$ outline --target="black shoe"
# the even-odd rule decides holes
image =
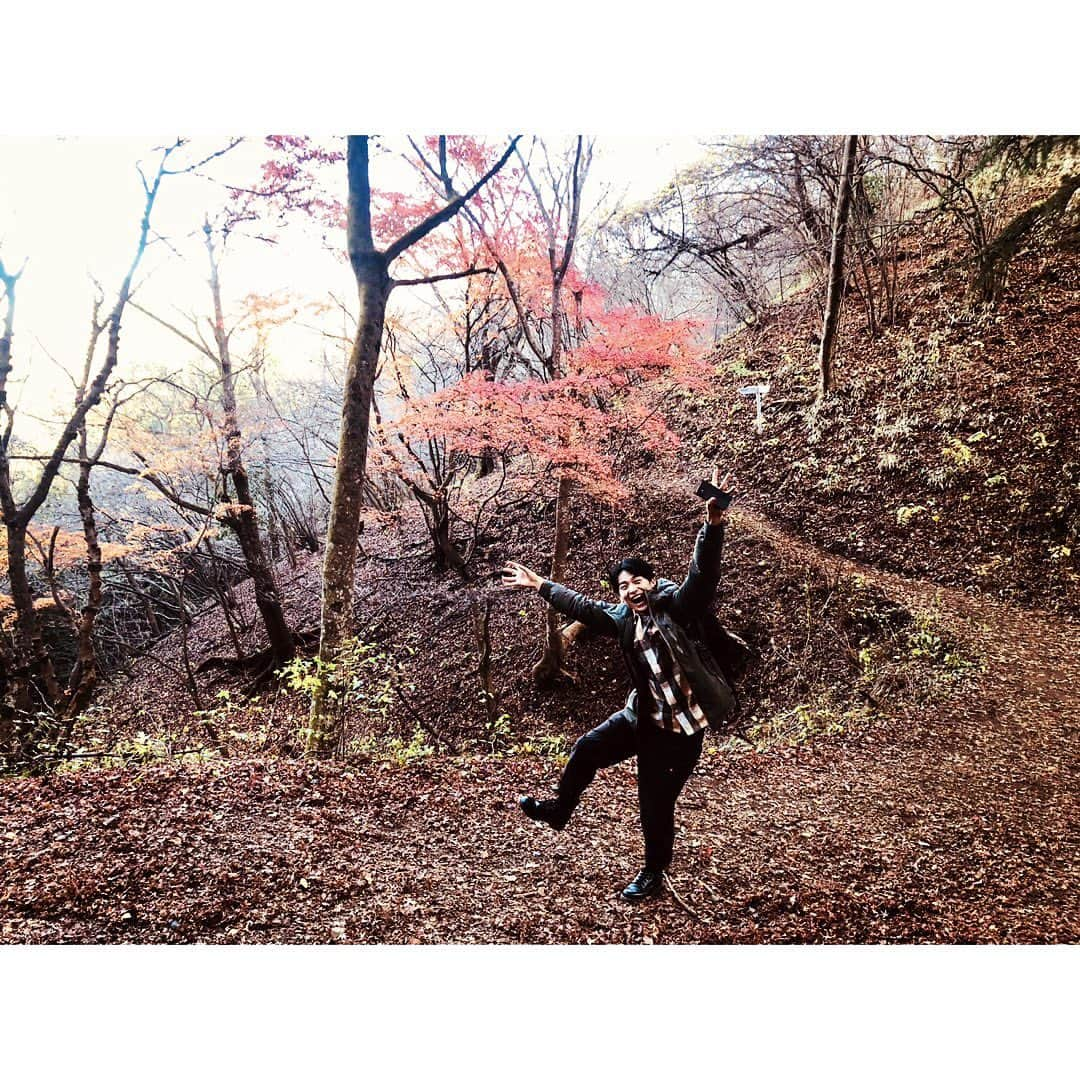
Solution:
[[[531,796],[522,796],[519,800],[519,805],[524,814],[532,820],[545,823],[555,830],[560,831],[565,827],[569,819],[569,812],[565,811],[556,800],[545,800],[539,801]]]
[[[661,890],[663,882],[663,872],[651,870],[646,868],[641,871],[634,880],[621,893],[622,898],[631,903],[636,903],[656,894]]]

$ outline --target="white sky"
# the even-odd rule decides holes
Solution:
[[[14,380],[26,380],[17,399],[25,416],[45,414],[70,402],[70,384],[50,358],[70,369],[82,363],[93,294],[91,276],[102,283],[109,299],[125,273],[133,253],[144,198],[135,163],[152,175],[158,157],[152,150],[171,139],[79,137],[0,138],[0,252],[10,273],[28,260],[17,294]],[[137,302],[171,320],[182,322],[184,313],[208,311],[206,256],[200,227],[204,216],[224,200],[218,181],[250,185],[269,154],[261,138],[253,137],[207,168],[211,177],[175,176],[164,180],[153,216],[154,231],[166,239],[150,246],[140,270]],[[326,248],[339,245],[341,238],[295,221],[281,231],[276,245],[237,236],[221,269],[227,306],[249,293],[287,292],[319,300],[331,292],[350,301],[355,288],[349,267]],[[599,137],[585,194],[596,200],[605,189],[632,202],[646,197],[704,152],[695,137]],[[129,374],[163,365],[178,369],[190,358],[190,348],[135,310],[128,310],[122,335],[120,372]],[[299,329],[278,333],[275,351],[298,376],[318,358],[322,345],[316,333]],[[373,182],[401,183],[390,160],[373,158]],[[187,160],[195,160],[226,144],[223,138],[196,138]],[[23,423],[16,429],[29,438],[32,431]],[[344,198],[344,167],[339,170]]]

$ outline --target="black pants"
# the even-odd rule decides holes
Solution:
[[[571,812],[598,770],[637,756],[640,817],[645,844],[645,865],[649,870],[662,871],[671,863],[674,835],[674,812],[676,801],[701,754],[704,732],[689,735],[667,732],[644,719],[634,726],[625,712],[620,711],[584,735],[575,745],[558,787],[558,801],[567,812]]]

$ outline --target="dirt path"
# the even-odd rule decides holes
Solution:
[[[860,577],[912,611],[932,612],[946,629],[973,647],[988,664],[982,687],[1002,705],[1002,718],[1013,718],[1035,739],[1074,733],[1080,713],[1080,625],[1052,614],[1020,608],[958,589],[878,570],[826,552],[791,535],[754,511],[732,507],[731,515],[736,524],[767,541],[782,558],[806,566],[812,566],[829,576]]]
[[[711,745],[680,803],[677,854],[668,892],[653,903],[630,909],[616,894],[641,865],[633,768],[624,764],[599,776],[568,829],[557,835],[522,818],[516,795],[552,786],[558,763],[533,756],[429,760],[407,768],[368,763],[343,767],[287,761],[233,761],[195,768],[177,764],[6,782],[0,786],[0,942],[1066,942],[1080,939],[1076,808],[1078,628],[1061,620],[873,570],[819,551],[743,509],[732,524],[768,541],[782,557],[833,575],[856,574],[910,608],[931,609],[950,631],[979,648],[988,666],[978,686],[925,713],[883,722],[863,737],[765,753],[726,753]]]

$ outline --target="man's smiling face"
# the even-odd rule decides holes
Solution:
[[[655,581],[639,574],[633,574],[629,571],[624,570],[619,573],[617,581],[619,599],[624,602],[636,613],[644,613],[648,611],[648,601],[646,595],[655,588]]]

